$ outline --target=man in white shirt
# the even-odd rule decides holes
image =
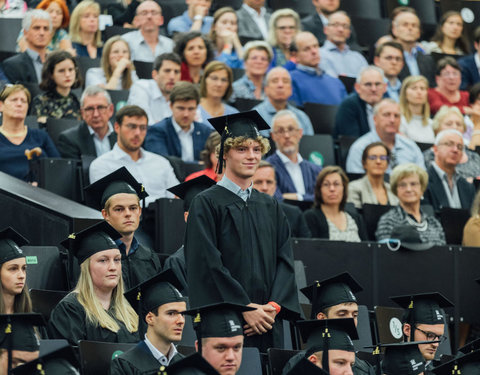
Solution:
[[[112,150],[94,160],[91,164],[89,169],[90,181],[92,183],[114,171],[120,167],[125,166],[135,179],[143,184],[149,193],[149,197],[146,198],[147,205],[159,198],[174,196],[165,189],[179,183],[170,164],[167,160],[159,155],[148,152],[141,148],[146,135],[148,119],[144,110],[137,106],[131,105],[127,105],[117,112],[114,128],[118,138],[116,143]]]
[[[236,12],[238,21],[238,36],[253,40],[266,39],[268,35],[268,23],[271,15],[267,11],[264,5],[266,0],[244,0],[241,8]]]

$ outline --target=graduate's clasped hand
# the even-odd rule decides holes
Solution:
[[[243,312],[243,316],[247,324],[244,325],[244,334],[247,336],[260,335],[267,332],[272,329],[272,326],[275,321],[275,317],[277,313],[275,308],[269,304],[261,305],[252,303],[247,306],[256,308],[256,310],[251,311]]]

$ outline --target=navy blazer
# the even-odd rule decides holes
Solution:
[[[480,77],[478,69],[475,62],[474,56],[474,55],[465,56],[459,59],[458,64],[460,65],[462,72],[462,81],[460,89],[463,90],[468,90],[472,86],[478,82],[480,82]]]
[[[433,166],[430,166],[427,170],[429,178],[427,189],[424,194],[424,199],[423,203],[429,204],[433,207],[435,211],[439,210],[443,207],[450,207],[448,200],[442,181]],[[464,209],[470,210],[475,196],[475,190],[473,185],[468,182],[461,176],[457,181],[457,187],[461,204],[461,208]]]
[[[35,69],[32,60],[26,52],[24,52],[17,55],[15,55],[7,59],[3,63],[3,69],[5,74],[8,79],[12,84],[25,82],[39,84],[37,77]]]
[[[144,144],[145,149],[163,156],[173,156],[181,158],[182,156],[181,144],[172,122],[172,117],[168,117],[157,123],[149,127]],[[209,126],[203,123],[193,122],[194,130],[192,134],[193,142],[194,157],[195,161],[200,160],[200,153],[203,149],[207,139],[213,129]]]
[[[282,193],[295,193],[296,189],[292,179],[280,157],[276,153],[266,159],[269,162],[274,165],[277,183],[277,189],[274,197],[281,198]],[[317,177],[322,168],[304,159],[300,164],[305,187],[306,194],[303,197],[305,201],[314,201],[314,192],[316,180]]]
[[[366,107],[366,102],[362,100],[356,92],[354,92],[349,95],[341,102],[336,115],[335,120],[334,137],[338,137],[340,135],[359,137],[369,132],[370,128],[368,121]]]

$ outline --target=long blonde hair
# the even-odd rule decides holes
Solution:
[[[87,316],[87,320],[94,325],[100,326],[114,332],[118,332],[120,328],[118,324],[107,312],[100,303],[94,291],[94,288],[89,268],[90,264],[90,257],[80,265],[81,273],[76,286],[72,293],[77,293],[77,297],[79,302],[84,308]],[[128,331],[132,333],[138,331],[138,316],[134,310],[123,295],[124,291],[122,276],[120,277],[118,285],[113,290],[111,300],[114,310],[114,316],[120,321],[124,323]]]
[[[70,21],[69,30],[69,35],[72,42],[82,43],[80,35],[80,21],[81,17],[88,9],[92,9],[100,16],[100,7],[98,3],[94,1],[90,0],[83,0],[77,5],[72,13]],[[95,43],[97,47],[102,47],[101,32],[99,28],[95,34]]]
[[[428,81],[425,77],[420,75],[410,76],[403,81],[400,93],[399,100],[400,109],[401,113],[405,118],[408,123],[412,120],[413,115],[408,105],[406,94],[406,90],[412,85],[418,82],[424,82],[428,91],[429,86]],[[423,105],[422,112],[422,123],[424,126],[428,125],[430,117],[430,107],[429,103],[427,99]]]
[[[113,67],[110,63],[110,53],[114,43],[121,41],[126,45],[129,52],[129,60],[131,57],[131,53],[130,48],[127,42],[121,36],[117,35],[107,40],[104,46],[101,59],[101,66],[104,72],[107,82],[109,81],[113,74]],[[134,67],[129,67],[123,71],[122,76],[122,89],[130,89],[132,82],[131,73]]]

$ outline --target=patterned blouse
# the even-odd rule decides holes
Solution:
[[[43,94],[36,96],[33,100],[31,114],[38,117],[44,116],[57,119],[63,118],[68,119],[81,120],[80,111],[80,103],[76,96],[71,91],[68,96],[64,97],[59,94],[55,91],[51,92],[46,92]]]
[[[329,240],[339,241],[356,242],[360,242],[361,240],[359,236],[359,232],[358,227],[354,219],[346,212],[344,212],[347,220],[347,225],[344,231],[340,230],[336,225],[327,218],[327,222],[329,231]]]

